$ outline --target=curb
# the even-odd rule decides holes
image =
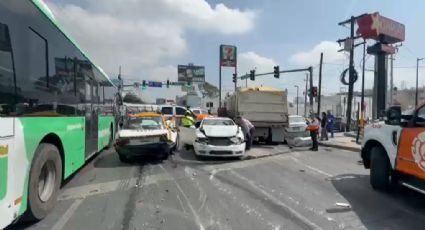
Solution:
[[[327,147],[330,147],[340,149],[356,152],[358,152],[362,149],[360,147],[356,148],[358,147],[353,147],[338,145],[336,145],[324,143],[319,142],[319,145]]]

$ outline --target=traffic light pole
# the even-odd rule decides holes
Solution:
[[[222,77],[221,65],[219,63],[219,108],[221,108],[222,102]]]
[[[320,114],[321,100],[321,90],[322,74],[322,69],[323,57],[323,53],[321,53],[320,56],[319,74],[318,93],[318,96],[317,101],[318,99],[317,103],[318,101],[317,108],[317,114]]]
[[[310,87],[310,91],[312,90],[313,86],[313,67],[311,66],[307,68],[295,69],[285,70],[279,71],[280,75],[282,73],[302,72],[308,72],[310,77],[309,79]],[[313,101],[314,97],[312,93],[311,92],[309,96],[310,106],[310,113],[313,113]],[[255,77],[268,75],[275,74],[275,72],[268,72],[266,73],[254,74],[254,80],[255,78]],[[247,74],[239,77],[236,77],[242,79],[247,79],[251,75]]]
[[[234,87],[235,93],[237,89],[237,77],[235,77]],[[234,70],[234,76],[237,76],[237,65],[236,63]]]

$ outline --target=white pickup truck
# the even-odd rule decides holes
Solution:
[[[368,125],[365,129],[362,147],[361,154],[365,168],[370,168],[370,181],[373,188],[379,190],[387,190],[391,185],[396,183],[425,194],[425,103],[415,109],[412,113],[406,114],[401,113],[400,107],[392,107],[387,110],[385,121],[378,122]]]

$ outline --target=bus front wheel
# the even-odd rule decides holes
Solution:
[[[47,143],[41,143],[36,150],[32,163],[29,177],[28,196],[28,204],[27,217],[31,220],[38,220],[42,219],[54,208],[62,179],[62,162],[58,148],[55,145]]]

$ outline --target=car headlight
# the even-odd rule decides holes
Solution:
[[[234,144],[241,144],[242,143],[242,139],[239,137],[235,137],[237,136],[230,138],[230,141]]]
[[[203,137],[199,137],[194,141],[196,142],[204,144],[207,144],[208,142],[208,138]]]

